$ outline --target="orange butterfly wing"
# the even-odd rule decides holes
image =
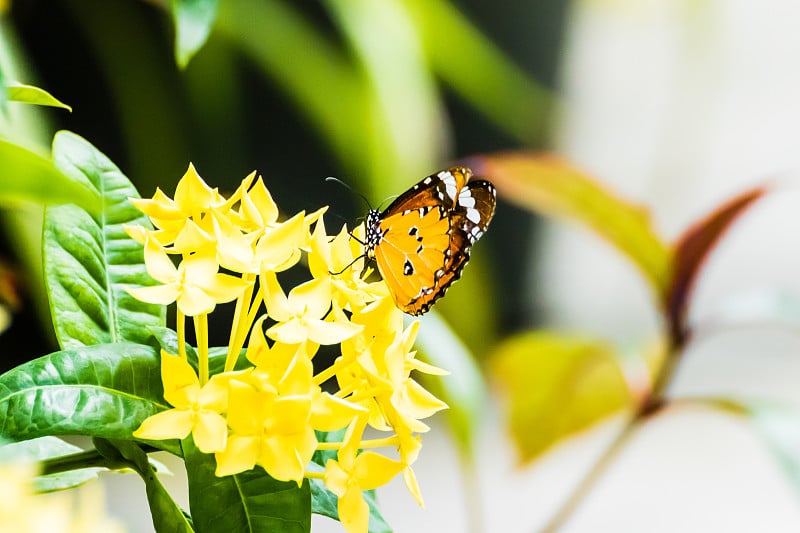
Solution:
[[[482,180],[467,183],[471,175],[470,168],[455,167],[426,178],[401,195],[382,213],[375,211],[368,212],[366,254],[375,259],[380,272],[389,287],[397,306],[403,311],[413,315],[424,314],[459,276],[469,258],[470,247],[487,228],[495,210],[495,190],[488,181]]]

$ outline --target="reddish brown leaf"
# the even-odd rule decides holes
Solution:
[[[766,188],[760,187],[742,193],[718,208],[705,218],[697,222],[681,235],[674,246],[672,276],[666,302],[672,338],[679,346],[684,341],[687,333],[686,316],[689,300],[699,272],[708,255],[728,228],[745,209],[767,192]]]

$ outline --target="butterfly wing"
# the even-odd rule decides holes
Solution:
[[[427,177],[397,198],[384,212],[376,215],[368,225],[368,255],[375,258],[380,272],[389,287],[397,306],[406,313],[417,315],[425,313],[435,301],[442,296],[450,285],[459,278],[464,266],[469,259],[470,246],[482,235],[494,214],[495,202],[494,188],[488,181],[480,180],[468,183],[472,171],[462,167],[455,167]]]
[[[470,257],[471,246],[483,235],[492,219],[495,211],[496,201],[496,192],[492,184],[485,180],[477,180],[468,183],[459,193],[455,207],[450,214],[450,224],[451,228],[448,249],[445,253],[445,263],[442,269],[442,275],[437,278],[435,289],[428,294],[423,294],[412,302],[411,306],[420,314],[425,313],[438,299],[442,297],[450,286],[461,277],[462,272]]]

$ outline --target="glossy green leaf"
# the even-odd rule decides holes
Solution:
[[[719,240],[734,221],[753,203],[765,194],[766,190],[762,188],[757,188],[742,193],[717,209],[684,232],[675,244],[673,273],[667,296],[666,304],[674,338],[680,341],[686,334],[686,317],[693,287],[704,262]]]
[[[131,343],[114,343],[56,352],[21,365],[0,376],[0,437],[18,441],[49,435],[84,435],[108,438],[128,439],[145,418],[168,407],[163,400],[159,358],[153,348]]]
[[[10,101],[25,103],[36,105],[62,108],[72,112],[72,107],[62,102],[43,89],[29,85],[15,83],[7,84],[7,99]]]
[[[178,65],[182,68],[186,66],[194,54],[203,46],[207,39],[216,16],[218,0],[172,0],[171,4],[176,33],[175,46],[175,54]]]
[[[470,352],[439,314],[434,310],[422,317],[422,322],[417,338],[416,344],[427,362],[450,372],[447,376],[426,378],[426,383],[450,408],[443,412],[465,457],[469,457],[473,447],[473,440],[481,424],[484,413],[484,406],[488,405],[487,388],[482,374]]]
[[[331,518],[338,521],[338,497],[326,487],[322,479],[310,479],[311,495],[311,509],[313,513]],[[369,533],[391,533],[392,529],[385,520],[381,514],[375,489],[362,492],[364,499],[369,506],[370,514],[368,528]],[[317,450],[312,458],[312,463],[309,468],[316,471],[323,471],[328,459],[337,459],[337,450]],[[341,442],[345,433],[345,429],[329,432],[316,431],[318,442]]]
[[[141,303],[126,292],[125,287],[154,284],[154,280],[147,274],[143,258],[143,247],[126,235],[123,224],[151,226],[146,218],[129,202],[128,197],[139,197],[136,189],[112,162],[85,140],[74,134],[62,131],[55,136],[52,156],[58,168],[75,183],[91,190],[102,199],[102,208],[94,216],[74,205],[50,207],[46,210],[44,233],[44,270],[50,298],[52,319],[61,346],[66,349],[97,344],[126,341],[146,343],[150,335],[148,327],[165,325],[165,306]]]
[[[27,149],[4,140],[0,140],[0,201],[7,203],[25,201],[48,204],[75,203],[95,212],[99,208],[100,198],[94,190],[71,180],[58,169],[50,159],[34,153]]]
[[[638,266],[662,302],[667,292],[671,276],[671,250],[656,232],[646,209],[614,194],[602,186],[591,177],[568,162],[555,156],[510,152],[475,158],[474,171],[492,180],[502,198],[523,208],[549,216],[571,220],[587,226],[616,247]]]
[[[565,336],[547,332],[529,332],[511,338],[499,346],[490,358],[490,368],[505,396],[508,422],[523,461],[534,459],[560,440],[584,429],[627,406],[632,402],[627,383],[611,347],[597,340]]]
[[[47,436],[24,441],[7,444],[0,448],[0,463],[11,461],[43,461],[49,459],[80,453],[84,450],[55,437]],[[97,479],[97,472],[103,469],[94,467],[37,476],[34,481],[35,490],[42,493],[62,490],[79,486],[91,480]]]
[[[200,453],[189,438],[183,441],[183,449],[188,479],[190,509],[195,529],[202,533],[308,533],[310,529],[311,503],[310,488],[307,479],[300,488],[293,482],[282,482],[274,480],[259,467],[237,475],[219,477],[215,476],[216,462],[213,455]]]
[[[161,483],[153,466],[140,446],[134,442],[121,440],[104,441],[103,439],[96,439],[95,443],[101,452],[108,453],[114,458],[117,454],[129,464],[141,477],[145,484],[146,493],[151,512],[155,533],[189,533],[194,531],[188,519]]]

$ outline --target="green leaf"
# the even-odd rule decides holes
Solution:
[[[101,204],[97,192],[81,184],[76,184],[61,172],[50,159],[43,157],[15,144],[0,139],[0,200],[7,203],[25,201],[49,204],[74,203],[96,212]]]
[[[10,444],[0,447],[0,462],[39,461],[79,453],[84,450],[55,437],[47,436]],[[97,479],[97,472],[103,469],[94,467],[39,476],[35,478],[35,491],[40,492],[50,492],[72,488],[83,484],[91,480]]]
[[[673,271],[666,302],[668,315],[675,339],[682,339],[687,333],[686,317],[692,290],[699,272],[708,255],[731,224],[754,202],[766,193],[765,188],[757,188],[745,192],[732,199],[698,222],[681,235],[675,246]]]
[[[566,161],[555,156],[510,152],[475,158],[474,168],[478,174],[488,177],[496,186],[501,197],[523,208],[546,215],[575,221],[590,228],[616,247],[637,265],[654,290],[660,301],[664,301],[671,278],[671,250],[655,231],[647,210],[608,191],[589,176]]]
[[[190,523],[184,513],[172,498],[161,483],[147,456],[138,444],[129,441],[115,440],[105,441],[97,438],[95,442],[100,451],[110,453],[114,456],[118,455],[125,459],[144,481],[154,527],[157,533],[190,533],[194,531]]]
[[[18,441],[44,436],[70,434],[122,439],[132,439],[131,434],[145,418],[169,407],[164,403],[160,372],[160,360],[153,348],[131,343],[117,343],[100,345],[56,352],[21,365],[0,376],[0,437]],[[165,444],[162,449],[171,449]]]
[[[338,521],[338,497],[326,487],[322,479],[310,479],[311,495],[311,509],[312,513],[331,518]],[[363,491],[364,498],[369,507],[370,513],[368,528],[369,533],[389,533],[393,531],[381,514],[375,490]],[[323,471],[328,459],[337,459],[337,450],[317,450],[312,457],[312,463],[309,468],[315,471]],[[328,432],[316,431],[318,442],[341,442],[347,428],[336,431]]]
[[[469,350],[435,310],[422,317],[416,344],[424,355],[427,362],[450,372],[447,376],[440,377],[426,376],[426,383],[451,408],[443,412],[461,448],[463,457],[469,457],[474,445],[473,441],[481,424],[484,413],[484,408],[488,403],[487,388],[482,374]]]
[[[532,460],[561,439],[587,428],[607,416],[629,405],[632,402],[627,383],[612,349],[604,343],[596,340],[565,336],[547,332],[529,332],[511,338],[499,346],[490,359],[490,368],[505,393],[508,412],[507,416],[511,431],[523,461]]]
[[[51,207],[46,210],[44,233],[44,266],[54,326],[61,346],[66,349],[97,344],[127,341],[146,343],[149,337],[148,326],[164,326],[166,307],[139,302],[124,289],[129,286],[151,285],[155,283],[146,272],[143,257],[143,247],[125,234],[123,224],[151,226],[145,216],[129,202],[128,197],[139,197],[136,189],[111,161],[85,140],[74,134],[62,131],[54,139],[53,156],[57,167],[75,183],[92,190],[102,199],[102,208],[94,216],[74,205]]]
[[[195,530],[205,533],[255,533],[259,532],[282,533],[308,533],[310,529],[311,506],[310,487],[307,479],[300,488],[293,482],[282,482],[274,480],[259,467],[253,470],[232,476],[219,477],[215,476],[216,462],[213,455],[201,453],[189,438],[182,442],[188,478],[190,509]]]
[[[62,108],[72,112],[71,106],[65,104],[43,89],[34,86],[16,83],[11,83],[7,85],[7,93],[8,101],[13,101],[37,105]]]
[[[218,4],[218,0],[172,0],[171,4],[176,33],[175,48],[176,61],[181,68],[185,68],[188,63],[195,53],[203,46],[207,39],[216,16]]]

